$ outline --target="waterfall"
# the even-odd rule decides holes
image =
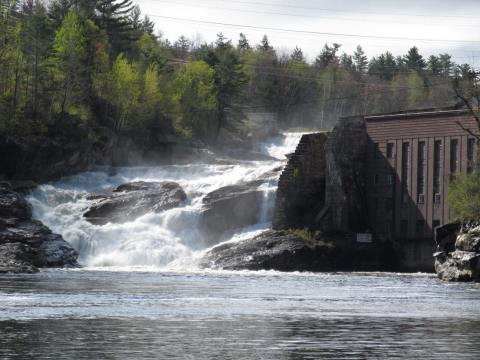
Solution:
[[[269,161],[251,161],[228,165],[201,164],[119,168],[113,175],[106,169],[101,168],[37,187],[29,196],[29,200],[33,206],[34,217],[40,220],[55,232],[60,234],[79,251],[81,264],[88,267],[121,267],[144,266],[165,267],[192,258],[207,247],[203,241],[197,225],[202,208],[202,199],[211,191],[243,181],[255,180],[261,175],[285,164],[285,155],[294,151],[301,137],[301,133],[288,133],[259,145],[259,151],[278,159]],[[86,196],[93,192],[101,192],[131,181],[174,181],[179,183],[188,195],[187,200],[179,207],[159,213],[149,213],[131,222],[120,224],[93,225],[83,218],[83,214],[92,203]],[[235,241],[259,232],[264,231],[270,227],[277,185],[277,181],[268,181],[259,188],[263,191],[263,201],[257,216],[258,224],[244,229],[238,229],[225,241]]]

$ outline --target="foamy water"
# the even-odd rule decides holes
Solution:
[[[266,154],[279,159],[278,161],[245,162],[229,165],[194,164],[190,165],[149,167],[118,168],[113,175],[109,169],[100,169],[66,178],[53,183],[40,186],[28,197],[34,208],[34,217],[42,221],[55,232],[60,234],[80,252],[80,264],[88,267],[143,266],[150,266],[173,269],[188,269],[196,266],[196,260],[206,248],[206,243],[198,229],[198,223],[203,204],[202,200],[209,193],[222,187],[256,179],[263,174],[285,164],[285,155],[294,151],[301,137],[301,133],[290,133],[259,145],[260,150]],[[179,207],[160,213],[149,213],[133,221],[122,224],[93,225],[83,218],[83,213],[94,203],[86,198],[90,193],[103,191],[131,181],[174,181],[179,183],[187,194],[187,200]],[[266,182],[260,187],[264,195],[260,210],[257,216],[257,224],[243,229],[233,229],[231,235],[226,237],[223,241],[236,241],[266,230],[270,227],[277,185],[277,180]]]

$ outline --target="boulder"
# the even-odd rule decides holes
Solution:
[[[473,222],[449,224],[435,229],[435,239],[437,243],[437,251],[434,255],[435,259],[435,269],[439,278],[446,281],[475,281],[480,282],[480,224]]]
[[[74,267],[78,266],[77,260],[78,254],[60,235],[55,234],[39,221],[31,219],[31,206],[21,195],[14,191],[8,183],[2,183],[0,186],[0,272],[36,272],[40,268],[63,267]]]
[[[87,220],[93,224],[102,225],[109,223],[122,223],[134,220],[150,212],[160,212],[177,207],[187,198],[186,194],[179,184],[172,182],[134,182],[121,185],[110,194],[101,195],[97,194],[89,199],[95,199],[98,201],[83,215]]]
[[[205,238],[208,245],[213,245],[219,242],[224,235],[229,231],[247,226],[256,224],[258,215],[261,205],[263,194],[258,188],[263,181],[254,181],[252,182],[223,187],[210,193],[203,199],[204,209],[200,215],[199,228]]]

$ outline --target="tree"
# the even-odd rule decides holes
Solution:
[[[127,59],[120,53],[113,64],[110,76],[110,87],[111,91],[108,100],[115,106],[117,115],[115,119],[114,126],[115,129],[120,130],[137,126],[134,115],[138,108],[140,93],[141,95],[140,84],[140,76],[133,65],[129,63]]]
[[[223,51],[221,50],[226,50],[232,48],[231,40],[227,40],[223,34],[221,32],[217,34],[217,38],[215,44],[217,49]]]
[[[436,55],[431,55],[428,60],[427,67],[428,67],[428,71],[434,76],[439,76],[442,72],[442,68],[441,63],[439,57],[435,56]]]
[[[300,62],[304,62],[305,60],[302,50],[297,45],[290,56],[290,59],[293,61]]]
[[[331,47],[327,44],[324,45],[324,47],[321,52],[317,57],[315,60],[315,64],[319,69],[323,69],[330,65],[335,65],[339,63],[339,60],[337,56],[337,53],[341,46],[340,44],[334,43]]]
[[[189,51],[191,46],[191,42],[185,36],[181,35],[178,40],[174,43],[173,48],[175,56],[176,56],[182,59],[186,59],[188,56]]]
[[[368,67],[368,59],[363,50],[361,46],[357,46],[356,50],[353,57],[355,68],[358,73],[363,74],[365,73]]]
[[[190,137],[195,136],[204,139],[211,138],[215,128],[215,123],[211,120],[215,119],[217,106],[214,80],[215,72],[208,64],[203,61],[192,61],[184,65],[176,74],[172,84],[173,102],[176,114],[175,121],[175,126],[178,131],[185,136]]]
[[[480,221],[480,178],[477,172],[469,175],[456,177],[449,185],[448,200],[450,209],[457,220],[464,221],[468,220],[471,221]]]
[[[347,54],[348,53],[343,53],[341,57],[340,58],[340,64],[342,68],[349,71],[353,71],[354,69],[354,63],[353,58],[352,56]]]
[[[242,33],[240,33],[238,42],[237,49],[241,51],[246,51],[251,49],[251,47],[247,38],[246,39],[246,35]]]
[[[260,45],[256,46],[259,51],[265,52],[269,52],[273,51],[273,47],[270,44],[267,35],[264,35],[261,41]]]
[[[451,55],[447,54],[440,54],[438,58],[439,59],[440,73],[443,78],[448,78],[452,75],[455,64],[451,61]]]
[[[397,62],[394,57],[390,52],[385,52],[387,53],[382,54],[377,58],[374,57],[369,64],[369,71],[368,69],[369,74],[373,76],[377,76],[382,79],[388,81],[392,81],[398,69]]]
[[[407,69],[410,70],[421,72],[425,69],[427,65],[422,55],[420,55],[417,47],[412,47],[404,57],[404,63]]]
[[[57,105],[62,118],[68,107],[73,107],[78,106],[85,97],[85,93],[88,88],[85,75],[86,71],[85,62],[87,55],[85,32],[85,28],[76,12],[71,11],[65,17],[61,27],[57,32],[55,38],[53,45],[53,55],[51,59],[54,74],[57,85],[58,100]]]

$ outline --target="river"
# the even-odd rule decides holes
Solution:
[[[32,275],[0,275],[0,359],[299,359],[383,359],[388,358],[421,359],[480,359],[480,286],[472,284],[446,284],[427,274],[411,274],[353,273],[325,274],[262,272],[230,272],[197,268],[197,261],[208,248],[197,228],[203,197],[213,190],[245,180],[251,180],[285,163],[284,156],[295,149],[301,134],[291,133],[261,145],[259,150],[279,160],[242,162],[221,165],[203,164],[138,168],[99,169],[40,186],[28,197],[34,208],[34,215],[79,250],[82,269],[42,271]],[[138,180],[152,181],[177,181],[186,191],[188,199],[181,207],[158,214],[151,213],[126,224],[91,225],[81,216],[91,203],[86,197],[91,192],[105,190],[126,182]],[[235,241],[269,229],[277,181],[271,180],[262,185],[264,199],[255,225],[233,231],[223,241]]]

